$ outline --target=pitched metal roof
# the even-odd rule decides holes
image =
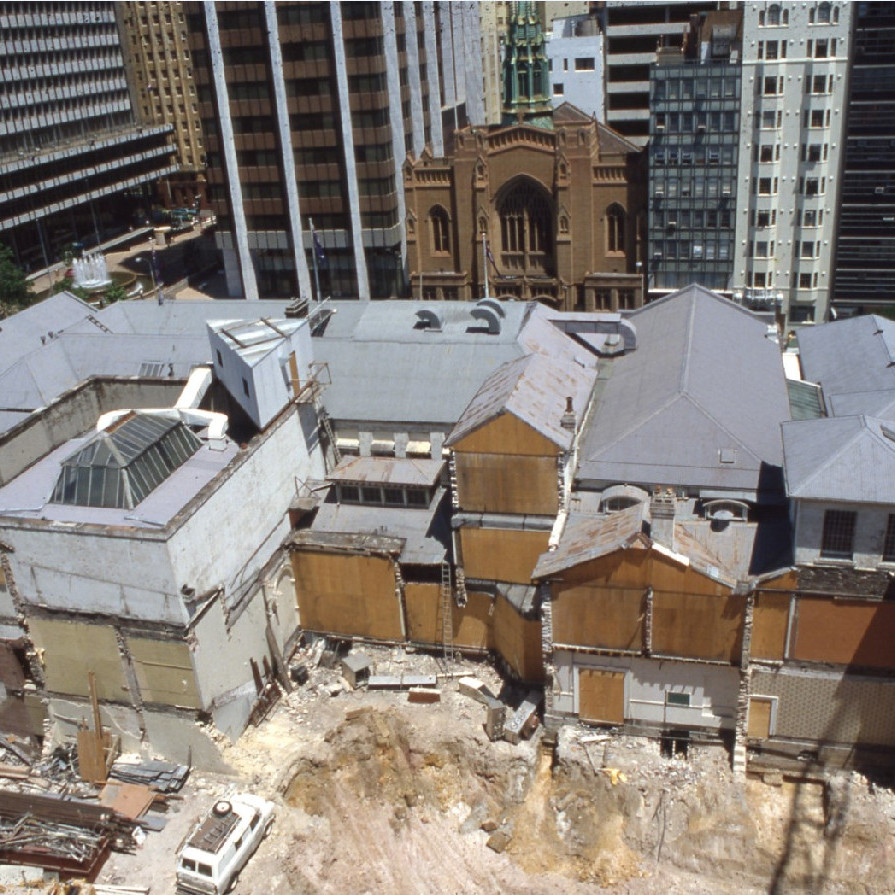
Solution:
[[[373,457],[350,457],[345,459],[326,475],[327,481],[351,483],[370,483],[388,485],[401,485],[421,487],[430,487],[437,482],[444,464],[443,460],[407,458]]]
[[[580,362],[561,357],[553,359],[537,354],[531,354],[506,363],[487,379],[465,410],[446,441],[447,446],[454,444],[489,421],[507,411],[562,449],[567,450],[572,443],[573,430],[563,427],[562,420],[566,410],[567,398],[572,399],[572,410],[579,424],[584,416],[596,376],[596,358]]]
[[[636,543],[646,547],[651,543],[645,533],[646,504],[639,504],[630,508],[606,515],[570,517],[556,549],[541,555],[532,574],[532,579],[548,578],[560,572],[623,548],[632,546]]]
[[[0,371],[7,369],[23,357],[50,342],[62,332],[77,323],[91,317],[96,313],[93,308],[70,293],[62,292],[51,296],[0,321]]]
[[[804,378],[821,385],[828,403],[837,415],[869,412],[872,408],[869,392],[884,392],[889,394],[875,402],[877,407],[888,405],[895,397],[895,322],[876,315],[866,315],[800,329],[798,334],[799,354]]]
[[[611,370],[581,443],[578,477],[582,481],[672,485],[750,491],[758,490],[765,466],[781,466],[782,452],[779,424],[790,419],[788,396],[779,348],[765,337],[766,325],[748,311],[698,285],[692,285],[630,314],[638,333],[638,350],[612,361]]]
[[[857,415],[786,423],[782,428],[785,460],[785,477],[787,494],[792,498],[895,505],[895,426],[873,418]]]

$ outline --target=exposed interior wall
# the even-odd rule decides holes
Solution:
[[[544,678],[542,643],[542,628],[540,619],[526,619],[502,596],[498,595],[495,599],[494,608],[494,648],[514,674],[521,679],[530,682],[541,682]]]
[[[301,624],[305,630],[385,640],[403,640],[400,609],[396,593],[395,563],[390,557],[325,553],[305,547],[291,552]]]
[[[895,604],[852,600],[837,601],[831,598],[801,597],[798,602],[791,646],[791,658],[798,661],[824,662],[873,668],[895,669]]]
[[[467,511],[541,515],[554,515],[558,510],[558,492],[556,458],[560,452],[556,445],[511,414],[503,413],[458,442],[454,447],[459,502],[462,509]]]
[[[144,637],[126,636],[127,645],[132,657],[136,677],[143,703],[154,703],[195,709],[201,707],[189,647],[185,642],[155,639]]]
[[[752,680],[752,693],[757,696],[776,697],[772,737],[809,741],[825,744],[850,744],[895,746],[895,681],[834,672],[783,670],[756,670]]]
[[[130,703],[131,697],[124,671],[115,630],[110,625],[85,623],[67,619],[32,618],[30,622],[30,631],[44,670],[46,689],[50,693],[84,697],[89,697],[88,673],[94,671],[96,678],[97,697],[102,701]]]
[[[620,688],[619,676],[624,675],[624,722],[650,727],[677,727],[708,730],[731,729],[735,723],[739,678],[738,669],[725,666],[628,656],[599,655],[558,649],[554,654],[554,709],[561,714],[577,715],[581,714],[582,682],[584,689],[584,710],[589,720],[607,723],[618,723]],[[608,675],[593,675],[593,670],[601,670]]]
[[[537,559],[547,549],[550,531],[527,531],[503,529],[461,528],[459,532],[464,571],[467,579],[476,579],[528,584]]]

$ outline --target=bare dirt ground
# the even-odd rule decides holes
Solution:
[[[405,692],[349,691],[336,670],[314,669],[309,682],[284,698],[268,719],[222,750],[234,773],[231,778],[193,774],[163,833],[152,833],[135,855],[113,855],[100,875],[100,882],[150,886],[152,894],[174,892],[174,856],[191,823],[227,788],[256,791],[278,803],[275,825],[234,886],[237,895],[342,895],[452,895],[507,892],[540,895],[612,892],[621,895],[726,893],[883,893],[895,891],[895,794],[852,773],[834,777],[827,785],[731,780],[727,755],[719,749],[691,747],[688,759],[663,759],[656,743],[644,739],[609,737],[581,726],[564,728],[555,751],[542,748],[541,731],[518,745],[489,741],[483,732],[484,707],[457,690],[455,679],[442,682],[440,704],[410,704]],[[434,657],[365,647],[380,674],[433,673],[439,669]],[[462,669],[499,691],[500,679],[488,664],[462,663]]]

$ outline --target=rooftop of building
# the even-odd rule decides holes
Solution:
[[[788,396],[779,347],[767,339],[765,325],[748,311],[698,285],[692,285],[631,313],[627,319],[636,327],[638,350],[613,360],[581,443],[577,480],[585,482],[618,482],[698,488],[707,495],[715,491],[756,495],[780,486],[773,473],[783,462],[780,423],[790,419]]]
[[[99,459],[111,472],[116,463],[113,451],[104,451],[98,440],[105,434],[92,430],[64,442],[0,488],[0,514],[7,525],[18,519],[23,524],[57,527],[61,530],[80,525],[102,526],[107,528],[158,531],[164,529],[193,498],[232,462],[238,453],[238,446],[227,439],[204,441],[179,465],[163,472],[148,483],[153,486],[143,497],[141,491],[135,491],[134,506],[94,506],[73,502],[61,502],[60,477],[66,465],[94,462],[99,450],[104,452]],[[171,419],[177,411],[163,411],[143,415],[163,420]]]

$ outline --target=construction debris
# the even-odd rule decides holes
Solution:
[[[182,788],[190,772],[189,766],[175,764],[161,760],[142,760],[138,756],[129,755],[121,757],[111,766],[109,776],[122,782],[140,784],[150,787],[157,792],[166,794],[177,792]]]
[[[99,796],[100,805],[111,808],[115,811],[134,820],[143,816],[156,799],[156,794],[147,786],[141,784],[117,782],[108,782],[103,788]]]
[[[531,690],[512,716],[505,724],[504,738],[515,745],[522,739],[530,736],[538,725],[537,711],[541,696],[537,690]]]
[[[408,690],[414,688],[433,688],[437,686],[437,675],[403,674],[401,675],[369,675],[367,686],[368,690]]]
[[[341,662],[341,668],[342,676],[354,690],[359,684],[364,682],[369,676],[372,665],[370,657],[363,653],[357,653],[344,657]]]
[[[412,703],[418,703],[429,704],[441,701],[441,691],[423,687],[412,687],[408,692],[408,701]]]
[[[0,859],[57,871],[64,877],[81,876],[89,880],[95,876],[111,849],[132,850],[135,821],[112,810],[93,803],[46,795],[0,791]]]

